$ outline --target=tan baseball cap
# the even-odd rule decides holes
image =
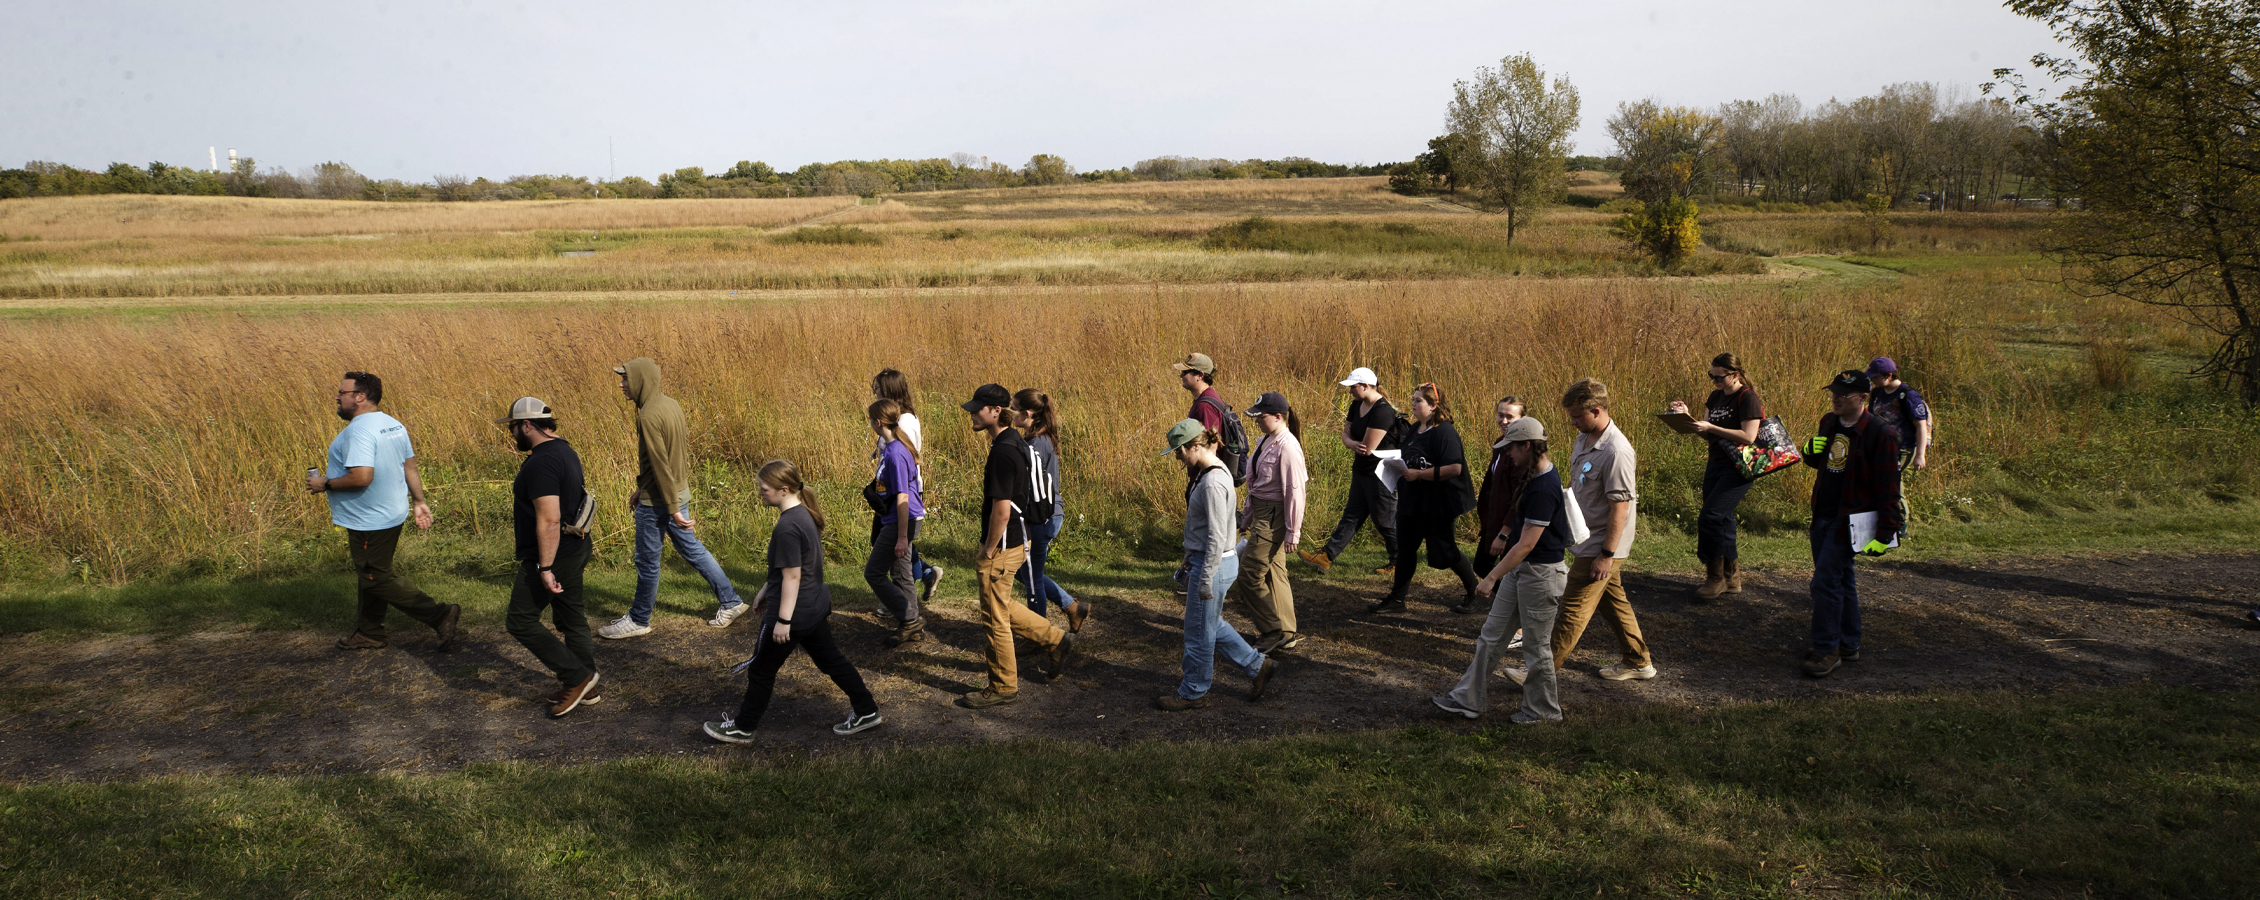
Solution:
[[[1198,352],[1188,354],[1184,361],[1173,365],[1173,369],[1180,373],[1187,371],[1197,371],[1206,374],[1213,374],[1216,367],[1212,359],[1206,355]]]
[[[527,396],[514,401],[505,417],[493,420],[496,425],[506,425],[516,421],[554,418],[554,414],[548,404],[538,398]]]

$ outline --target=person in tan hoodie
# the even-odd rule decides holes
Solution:
[[[640,357],[614,369],[624,395],[635,404],[639,463],[636,488],[629,501],[636,525],[634,561],[638,581],[629,613],[596,631],[599,638],[622,639],[649,633],[660,578],[663,543],[672,540],[680,557],[703,576],[715,593],[719,608],[707,625],[726,628],[746,607],[721,567],[692,531],[696,523],[688,517],[690,462],[687,422],[679,403],[662,392],[661,368],[653,359]]]

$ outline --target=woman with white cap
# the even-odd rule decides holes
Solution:
[[[1384,546],[1387,558],[1393,561],[1397,555],[1397,494],[1384,485],[1376,469],[1375,451],[1397,449],[1398,414],[1379,387],[1374,370],[1359,366],[1339,383],[1354,395],[1340,439],[1344,447],[1353,453],[1350,490],[1341,517],[1326,545],[1318,552],[1302,551],[1299,556],[1318,570],[1325,573],[1356,536],[1367,519],[1371,518]],[[1377,569],[1376,574],[1393,575],[1393,562]]]

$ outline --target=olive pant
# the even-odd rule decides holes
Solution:
[[[438,626],[448,610],[394,571],[393,560],[404,524],[373,531],[348,530],[350,560],[356,576],[358,606],[356,632],[380,643],[386,640],[385,620],[388,607],[397,607],[411,618],[429,626]]]
[[[1230,590],[1230,597],[1240,605],[1260,635],[1297,631],[1293,594],[1288,578],[1284,502],[1250,499],[1245,553],[1241,554],[1239,573]]]
[[[551,572],[563,590],[554,594],[546,588],[533,561],[520,561],[506,614],[506,630],[569,687],[578,685],[597,671],[593,658],[593,639],[583,604],[583,571],[593,552],[589,540],[568,537],[561,539]],[[562,640],[540,621],[545,608],[552,612],[552,619]]]

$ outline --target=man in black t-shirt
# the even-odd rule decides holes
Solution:
[[[976,559],[976,580],[988,641],[989,687],[962,696],[957,702],[966,708],[979,709],[1016,701],[1018,684],[1014,635],[1022,636],[1047,648],[1050,669],[1043,680],[1052,682],[1062,675],[1073,651],[1074,636],[1012,598],[1013,586],[1026,559],[1028,526],[1022,515],[1032,506],[1033,484],[1029,446],[1017,430],[1007,427],[1011,394],[999,384],[985,384],[961,407],[969,414],[974,431],[986,433],[991,441],[984,469],[981,542]]]
[[[535,397],[523,397],[513,403],[507,415],[495,422],[510,429],[516,449],[528,454],[513,482],[513,520],[517,571],[506,615],[507,631],[559,677],[564,689],[551,697],[550,717],[561,717],[581,705],[598,702],[598,675],[593,658],[593,638],[584,612],[582,574],[593,550],[585,536],[566,533],[565,523],[577,517],[585,500],[584,475],[580,460],[569,443],[556,435],[557,424],[550,406]],[[563,641],[540,622],[543,609],[549,609]]]

